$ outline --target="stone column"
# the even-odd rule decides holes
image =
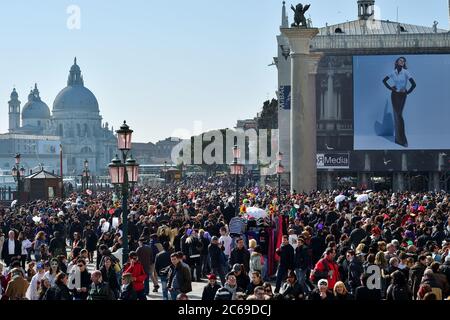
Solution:
[[[395,192],[402,192],[406,191],[405,178],[405,174],[408,170],[407,161],[407,155],[404,153],[402,153],[401,158],[401,172],[394,173],[394,179],[393,188]]]
[[[289,55],[286,58],[286,50],[289,52],[289,44],[287,38],[282,35],[277,37],[279,46],[278,47],[278,59],[277,63],[278,77],[278,99],[279,103],[278,114],[278,149],[283,155],[282,164],[285,169],[285,174],[282,175],[282,179],[285,183],[283,184],[289,184],[290,160],[290,125],[291,107],[285,104],[289,103],[289,96],[287,88],[291,88],[291,63]],[[281,103],[284,100],[285,105],[282,108]]]
[[[368,189],[369,187],[370,189],[369,182],[368,173],[364,172],[361,172],[359,176],[359,187],[363,187]]]
[[[316,95],[311,96],[310,79],[310,60],[308,59],[310,52],[310,42],[320,31],[316,28],[281,28],[281,32],[288,38],[291,50],[291,155],[291,191],[302,192],[310,192],[317,189],[317,180],[316,145],[317,138],[316,111],[316,106],[311,101]]]
[[[331,190],[333,189],[332,176],[332,172],[328,171],[326,173],[326,189]]]
[[[430,190],[433,191],[439,192],[441,190],[440,183],[440,173],[438,172],[433,172],[432,175],[432,184],[433,188]]]
[[[365,186],[366,188],[370,188],[369,183],[369,176],[368,172],[372,171],[371,170],[370,154],[366,153],[364,155],[364,169],[359,175],[359,186],[361,187]]]
[[[335,118],[334,114],[335,115],[336,111],[334,108],[335,101],[334,84],[334,71],[330,64],[328,72],[327,88],[326,99],[326,113],[325,111],[326,116],[326,120],[336,119]]]
[[[406,189],[405,184],[404,173],[402,172],[398,172],[393,174],[393,191],[396,192],[404,192]]]

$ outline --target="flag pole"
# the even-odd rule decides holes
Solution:
[[[61,197],[64,198],[64,190],[63,173],[63,153],[62,144],[60,144],[60,167],[61,185]]]

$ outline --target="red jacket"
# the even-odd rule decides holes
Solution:
[[[123,274],[127,273],[131,273],[133,277],[137,279],[133,282],[133,287],[136,292],[140,292],[140,291],[144,290],[144,282],[147,276],[147,275],[144,270],[142,265],[140,262],[136,261],[132,267],[130,263],[126,264],[123,269]]]
[[[335,285],[340,279],[339,268],[336,262],[328,260],[326,257],[321,259],[316,263],[314,270],[319,272],[332,271],[333,271],[331,279],[328,275],[327,279],[328,283],[328,289],[333,290]],[[324,265],[326,264],[327,266]]]

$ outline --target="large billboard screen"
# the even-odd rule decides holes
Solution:
[[[353,56],[354,106],[354,150],[427,150],[450,149],[450,54],[436,54],[434,55],[393,55]]]

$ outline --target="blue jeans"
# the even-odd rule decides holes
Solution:
[[[146,278],[144,281],[144,291],[145,295],[148,295],[149,293],[150,287],[149,282],[150,278],[150,274],[148,274],[147,273]]]
[[[229,262],[229,255],[226,255],[225,253],[225,261],[223,265],[223,269],[227,274],[229,270],[228,260]]]
[[[170,291],[171,300],[175,300],[174,301],[178,298],[177,297],[181,292],[178,289]]]
[[[220,279],[223,287],[225,284],[225,274],[224,270],[222,266],[220,266],[216,268],[212,268],[212,273],[219,276]]]
[[[270,279],[269,280],[268,269],[269,271],[268,264],[268,256],[266,255],[263,256],[264,262],[264,264],[262,268],[262,277],[264,281],[269,281]]]
[[[284,281],[288,270],[283,266],[279,266],[277,271],[276,280],[276,284],[275,293],[278,293],[281,287],[282,282]]]
[[[308,269],[305,270],[298,268],[294,270],[297,277],[297,280],[300,285],[302,288],[304,293],[306,294],[310,292],[310,290],[308,286],[306,284],[306,276],[308,272]]]
[[[167,276],[160,276],[161,284],[162,288],[163,300],[169,300],[168,293],[168,287],[167,289],[168,281]]]

